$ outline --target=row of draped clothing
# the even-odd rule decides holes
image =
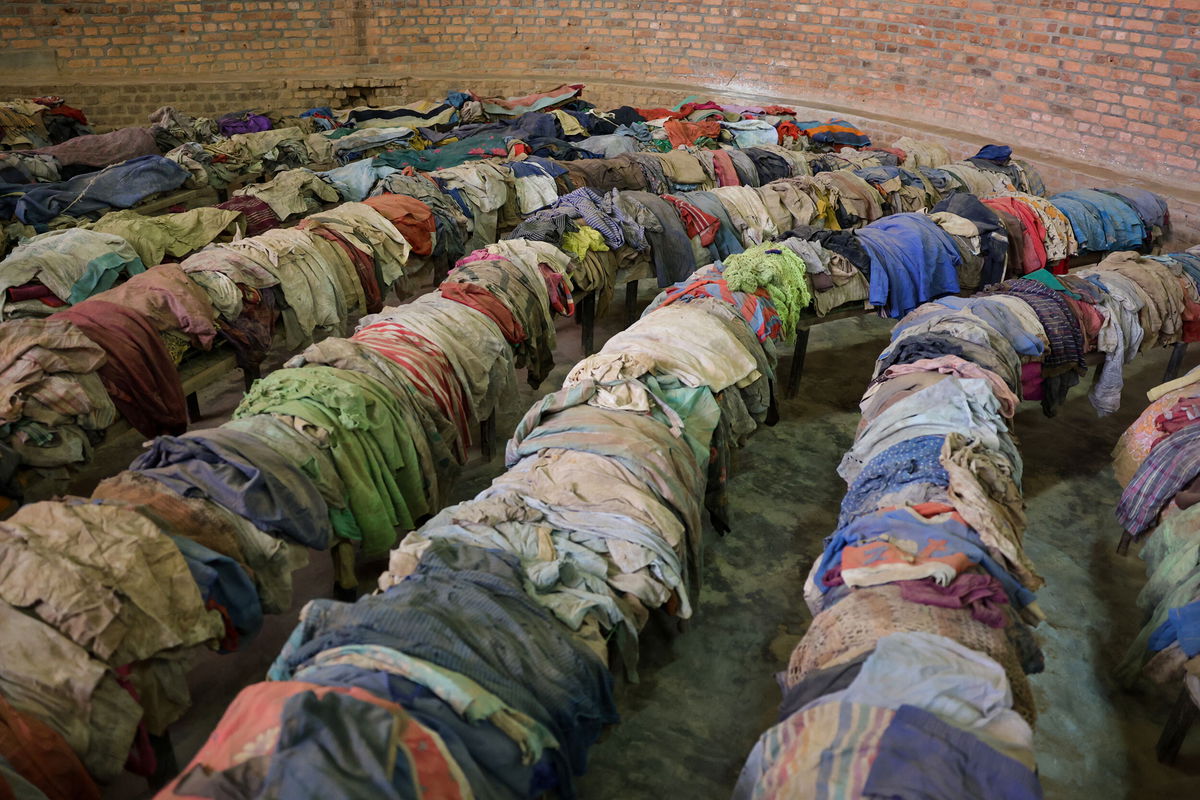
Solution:
[[[703,265],[786,230],[855,224],[905,206],[893,204],[851,169],[899,159],[895,152],[846,152],[840,169],[826,169],[810,180],[811,164],[793,150],[789,170],[804,177],[763,182],[754,162],[784,157],[761,148],[727,151],[747,161],[740,173],[749,184],[694,191],[663,196],[617,186],[649,186],[632,178],[610,181],[630,165],[614,158],[589,161],[598,171],[569,173],[571,165],[527,155],[516,161],[477,161],[440,169],[429,179],[407,174],[368,158],[322,174],[296,168],[242,189],[219,206],[148,217],[126,209],[25,238],[0,264],[0,317],[21,322],[0,327],[6,342],[9,404],[3,420],[11,462],[47,469],[85,462],[117,411],[145,435],[175,431],[186,423],[182,393],[167,364],[220,341],[235,349],[241,367],[258,367],[270,345],[277,320],[282,320],[287,345],[293,349],[313,334],[335,333],[349,316],[377,311],[389,286],[431,264],[445,267],[467,252],[495,241],[497,234],[552,241],[574,257],[573,278],[576,288],[598,292],[602,312],[618,270],[650,263],[663,286]],[[817,313],[866,298],[865,261],[852,264],[816,240],[811,248]],[[703,159],[682,150],[645,158],[658,164],[677,163],[707,179]],[[661,168],[637,174],[667,187]],[[904,142],[928,161],[930,147]],[[78,329],[82,325],[96,334],[89,345]],[[346,203],[317,215],[321,207],[341,199]],[[46,325],[47,318],[64,319],[73,325]],[[291,230],[276,230],[285,219],[294,221]]]
[[[704,513],[718,519],[732,451],[770,417],[779,325],[759,332],[751,320],[773,316],[774,300],[802,287],[795,256],[758,248],[710,268],[730,276],[739,298],[659,296],[644,318],[573,368],[560,388],[535,404],[518,425],[504,456],[510,469],[472,500],[439,511],[391,550],[379,593],[352,603],[312,601],[263,683],[249,687],[232,703],[214,737],[162,796],[225,797],[322,791],[338,797],[368,789],[403,797],[571,797],[589,748],[603,727],[616,721],[609,664],[636,677],[638,634],[655,608],[686,619],[698,594]],[[90,778],[109,780],[123,767],[153,770],[153,750],[143,746],[187,709],[186,665],[199,646],[233,649],[290,600],[290,576],[312,549],[349,539],[368,553],[388,552],[400,530],[438,509],[461,456],[462,439],[443,403],[461,402],[484,414],[501,386],[513,384],[513,348],[488,307],[467,306],[446,290],[492,274],[500,284],[531,286],[546,305],[565,258],[547,243],[508,240],[464,258],[439,291],[363,320],[353,337],[324,339],[254,386],[227,423],[215,429],[156,438],[127,471],[101,483],[92,496],[28,505],[0,526],[0,607],[6,639],[20,644],[0,667],[0,720],[39,732],[20,752],[24,764],[59,763],[56,796],[97,796]],[[435,344],[476,355],[460,382],[453,368],[437,368]],[[754,268],[764,258],[782,262],[767,276]]]
[[[803,591],[814,620],[778,678],[783,695],[777,724],[760,736],[743,769],[733,796],[744,799],[807,796],[1041,798],[1031,729],[1038,714],[1026,675],[1044,670],[1044,659],[1031,627],[1045,619],[1034,593],[1045,584],[1022,546],[1026,519],[1021,487],[1023,464],[1009,423],[1020,401],[1059,393],[1051,384],[1057,364],[1082,373],[1085,353],[1105,352],[1103,371],[1153,347],[1194,339],[1197,252],[1153,257],[1117,252],[1094,266],[1055,276],[1045,269],[993,285],[968,298],[948,297],[920,306],[899,321],[860,403],[861,417],[853,442],[836,470],[847,485],[836,526],[809,572]],[[1104,350],[1105,339],[1121,340],[1120,350]]]
[[[255,384],[224,426],[189,433],[161,431],[128,470],[101,482],[89,498],[71,497],[25,505],[0,525],[0,629],[14,645],[0,666],[0,714],[10,728],[33,728],[52,759],[73,763],[64,797],[97,796],[93,781],[110,781],[124,769],[152,775],[157,766],[149,737],[162,734],[190,706],[187,673],[200,648],[234,652],[260,630],[264,614],[284,612],[292,603],[292,573],[307,563],[309,552],[347,541],[369,558],[386,554],[398,535],[441,507],[466,456],[474,425],[515,394],[515,369],[526,366],[539,383],[546,366],[532,350],[554,348],[553,312],[571,297],[566,255],[546,243],[509,240],[466,255],[436,292],[362,318],[353,334],[325,337]],[[258,260],[230,250],[234,261],[249,270]]]
[[[526,156],[517,162],[476,161],[418,178],[366,160],[326,173],[290,170],[218,206],[152,217],[119,210],[79,227],[51,231],[26,239],[0,263],[0,337],[6,357],[0,380],[9,401],[2,421],[11,462],[46,469],[85,462],[118,413],[146,436],[179,431],[187,422],[183,392],[172,364],[219,341],[233,349],[242,368],[258,368],[282,323],[284,344],[292,351],[314,335],[337,333],[351,317],[378,311],[390,287],[411,290],[432,271],[502,236],[549,242],[570,256],[574,288],[596,292],[603,313],[619,270],[646,271],[667,287],[706,264],[770,239],[804,238],[805,301],[818,315],[866,301],[897,317],[923,301],[1045,266],[1080,249],[1071,224],[1047,214],[1052,201],[1025,193],[978,197],[958,191],[923,196],[933,206],[904,212],[849,168],[776,179],[759,186],[724,186],[667,194],[617,187],[596,175],[568,177],[564,164]],[[1169,216],[1164,202],[1149,193],[1124,188],[1115,192],[1079,191],[1132,211],[1135,197],[1159,216],[1137,224],[1137,246]],[[1032,236],[997,204],[1059,220]],[[542,177],[551,184],[544,197],[529,205],[521,184]],[[854,181],[875,206],[858,207],[845,186]],[[531,338],[530,351],[536,362],[549,357],[544,339]],[[1136,239],[1107,238],[1096,247],[1132,246]],[[256,216],[242,201],[268,206],[269,221]],[[279,228],[280,220],[307,213],[290,228]],[[799,174],[810,165],[799,156],[790,163]],[[324,211],[308,212],[336,199],[347,202]],[[681,150],[672,154],[700,165],[702,160]],[[607,169],[612,158],[588,162]],[[598,188],[577,183],[595,178]]]
[[[1124,686],[1132,687],[1142,676],[1162,685],[1179,687],[1187,677],[1200,678],[1200,521],[1196,490],[1200,474],[1200,430],[1193,425],[1200,417],[1200,369],[1194,369],[1185,375],[1150,389],[1147,394],[1150,404],[1124,433],[1113,450],[1113,474],[1124,489],[1115,513],[1124,531],[1141,545],[1138,555],[1146,563],[1147,581],[1135,601],[1143,625],[1115,673]]]
[[[254,388],[227,427],[182,437],[167,430],[136,463],[86,501],[34,504],[13,518],[13,593],[4,595],[13,631],[32,642],[0,684],[23,726],[42,719],[97,776],[110,776],[125,763],[151,770],[147,735],[160,732],[187,707],[186,664],[197,646],[235,647],[261,624],[261,615],[288,605],[290,574],[311,549],[351,540],[370,553],[389,549],[397,533],[440,508],[471,427],[523,363],[539,383],[553,349],[551,312],[569,310],[579,274],[568,237],[561,248],[535,239],[507,239],[467,255],[435,294],[365,320],[351,339],[324,339]],[[697,524],[701,502],[718,525],[723,518],[720,489],[730,449],[771,413],[772,342],[793,332],[799,313],[825,285],[856,273],[851,261],[823,263],[819,237],[775,234],[779,242],[737,237],[743,252],[717,251],[719,262],[670,286],[654,303],[661,308],[613,342],[584,371],[596,388],[555,394],[527,416],[509,449],[516,500],[502,490],[461,513],[480,517],[434,519],[393,552],[385,584],[410,589],[433,549],[457,573],[459,562],[437,540],[483,543],[512,555],[506,568],[492,563],[482,571],[504,575],[550,623],[547,627],[599,659],[611,645],[625,670],[636,671],[636,635],[651,607],[689,615],[699,563]],[[254,304],[243,288],[264,271],[282,287],[281,324],[304,344],[329,305],[369,287],[368,260],[355,260],[354,250],[370,254],[377,285],[385,268],[405,273],[420,229],[436,244],[437,220],[404,228],[405,214],[381,208],[413,197],[381,192],[331,211],[329,220],[201,250],[220,265],[184,271],[212,302]],[[653,234],[620,199],[627,192],[585,193],[571,187],[570,211],[533,222],[571,222],[584,239],[607,233],[647,241],[640,257],[652,260]],[[123,529],[128,578],[96,577],[101,552],[84,548],[58,559],[60,545],[38,539],[43,527],[56,527],[66,539]],[[540,671],[506,662],[507,673],[485,681],[461,662],[438,662],[456,686],[464,673],[535,720],[544,718],[501,693]],[[530,779],[568,785],[592,733],[556,728],[571,758],[567,767],[552,753]],[[287,236],[311,229],[346,256],[341,271],[319,269],[314,238],[281,251]],[[79,582],[48,600],[26,585],[55,568]],[[47,682],[34,666],[45,661],[47,647],[78,668],[71,678]],[[143,627],[153,632],[142,648],[97,645],[97,627],[117,641]],[[485,760],[494,738],[441,761],[443,768]],[[106,612],[82,621],[71,601],[89,594]],[[388,174],[386,186],[442,187],[422,177]],[[588,684],[602,712],[586,711],[608,720],[612,704],[598,684]],[[394,699],[390,725],[417,706]],[[162,301],[179,326],[191,325],[164,294]],[[648,494],[672,513],[643,512]],[[269,254],[300,253],[281,270]],[[122,581],[162,589],[109,591]],[[565,493],[556,475],[583,474]],[[379,214],[401,233],[397,241],[369,211]],[[689,209],[663,199],[682,224]],[[256,762],[264,770],[276,763],[274,750]],[[615,460],[623,470],[584,457],[583,453]],[[151,616],[169,629],[134,624]],[[559,449],[581,455],[544,460]],[[593,408],[621,415],[598,421]],[[461,788],[492,782],[458,779]],[[296,764],[311,760],[299,744]],[[619,472],[619,482],[593,476]],[[100,697],[84,709],[75,700]]]

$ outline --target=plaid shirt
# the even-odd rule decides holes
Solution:
[[[1136,536],[1153,525],[1161,510],[1181,488],[1200,474],[1200,425],[1190,425],[1164,438],[1151,450],[1124,491],[1116,510],[1116,517],[1126,531]]]

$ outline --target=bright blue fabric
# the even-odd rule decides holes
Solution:
[[[1200,654],[1200,599],[1184,606],[1172,609],[1168,613],[1168,617],[1151,635],[1149,642],[1149,649],[1156,652],[1164,649],[1177,640],[1185,655],[1190,658]]]
[[[943,294],[953,294],[959,290],[957,270],[961,260],[952,238],[925,214],[906,213],[885,217],[857,231],[856,236],[872,258],[869,299],[872,304],[886,307],[889,316],[898,318],[925,302]]]

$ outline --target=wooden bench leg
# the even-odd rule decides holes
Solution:
[[[1186,342],[1179,342],[1173,345],[1172,351],[1163,378],[1163,382],[1167,382],[1173,380],[1178,377],[1181,365],[1188,346]]]
[[[261,377],[261,371],[260,366],[242,367],[243,374],[244,388],[247,393],[252,387],[253,383]]]
[[[496,428],[495,411],[493,413],[480,422],[479,428],[480,438],[480,446],[483,457],[486,462],[491,462],[494,457],[495,451],[495,434]]]
[[[588,292],[581,299],[576,308],[576,313],[581,329],[581,343],[584,358],[595,353],[594,342],[594,332],[596,305],[596,297],[594,292]]]
[[[626,327],[632,325],[637,319],[638,280],[629,280],[625,286],[625,307]]]
[[[809,328],[802,328],[797,331],[795,344],[785,392],[785,399],[791,399],[796,396],[803,371],[810,332]]]
[[[343,540],[334,544],[330,551],[334,569],[334,598],[346,602],[353,602],[357,597],[358,583],[355,568],[355,557],[353,543]]]
[[[189,421],[194,423],[200,420],[201,414],[197,395],[194,391],[186,396],[186,404]]]
[[[156,768],[153,774],[147,777],[147,781],[151,789],[156,792],[160,790],[179,773],[179,769],[175,752],[169,731],[159,736],[152,735],[148,736],[151,747],[155,757]]]
[[[1164,725],[1163,731],[1156,745],[1156,757],[1160,763],[1169,764],[1174,762],[1190,728],[1200,715],[1200,711],[1191,696],[1186,686],[1184,686]]]

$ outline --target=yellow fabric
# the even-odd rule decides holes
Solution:
[[[579,225],[579,231],[565,233],[562,238],[561,248],[575,256],[579,260],[583,260],[588,251],[606,251],[610,249],[605,242],[603,236],[595,229],[586,225]]]

